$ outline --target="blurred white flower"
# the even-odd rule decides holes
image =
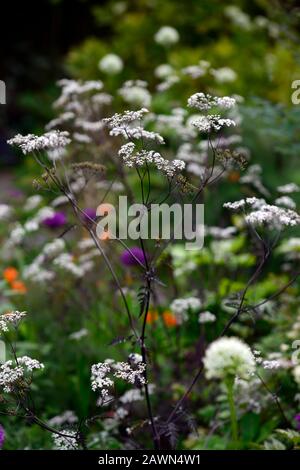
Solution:
[[[105,55],[99,62],[99,69],[103,72],[108,75],[115,75],[121,72],[123,68],[123,60],[118,55],[112,53]]]
[[[170,46],[178,42],[179,40],[179,35],[178,31],[174,28],[170,26],[162,26],[157,32],[154,37],[155,41],[159,44],[163,45],[164,46]]]

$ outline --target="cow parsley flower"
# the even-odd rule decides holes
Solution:
[[[202,304],[201,303],[200,299],[199,299],[195,297],[191,297],[187,298],[180,298],[173,300],[173,301],[170,306],[171,311],[172,311],[176,318],[177,324],[181,324],[186,321],[188,320],[188,314],[191,310],[191,312],[196,311],[200,309]]]
[[[162,26],[157,32],[154,37],[155,41],[157,43],[167,47],[172,45],[178,42],[179,40],[179,35],[178,31],[174,28],[170,26]]]
[[[229,127],[234,126],[237,124],[232,119],[226,118],[222,118],[220,115],[216,114],[214,115],[201,116],[193,121],[192,120],[192,125],[201,132],[209,133],[215,131],[217,131],[216,132],[225,127]]]
[[[41,136],[37,136],[30,134],[23,136],[20,134],[16,135],[13,139],[8,140],[8,144],[18,146],[22,150],[23,154],[27,154],[35,151],[48,150],[60,149],[68,145],[71,141],[69,138],[69,132],[63,131],[53,130],[55,131],[50,131]]]
[[[188,100],[188,106],[202,111],[209,110],[214,107],[219,107],[225,109],[229,109],[235,106],[236,102],[235,98],[227,97],[229,96],[221,97],[212,96],[209,94],[205,94],[201,92],[192,95]]]
[[[113,380],[107,376],[111,371],[111,365],[107,363],[98,363],[91,366],[91,386],[93,391],[100,390],[102,398],[108,397],[109,390],[114,384]]]
[[[290,183],[277,187],[278,192],[285,194],[289,194],[294,192],[298,192],[300,191],[300,187],[297,184],[293,183]]]
[[[126,102],[137,106],[148,107],[151,103],[151,95],[147,88],[147,83],[143,81],[139,80],[131,80],[124,83],[122,87],[118,91],[118,92]]]
[[[26,316],[26,312],[25,311],[21,312],[17,311],[13,311],[8,313],[0,315],[0,332],[5,332],[9,331],[9,328],[11,325],[16,328],[19,324],[20,321]]]
[[[249,224],[257,225],[261,225],[265,224],[275,228],[281,228],[285,226],[295,226],[300,224],[300,217],[295,211],[288,209],[282,208],[272,205],[264,204],[259,209],[249,213],[245,218]]]
[[[11,360],[7,361],[0,366],[0,386],[4,392],[9,393],[13,391],[14,387],[18,384],[20,380],[26,378],[29,372],[31,374],[34,370],[43,369],[44,365],[38,361],[27,356],[19,357],[15,363]]]
[[[13,212],[12,208],[8,205],[6,204],[0,204],[0,221],[4,221],[9,219],[11,216]]]
[[[296,204],[294,200],[288,196],[281,196],[275,200],[275,204],[279,206],[282,206],[292,210],[296,208]]]
[[[93,391],[100,390],[101,398],[104,399],[109,396],[109,391],[114,385],[113,377],[122,379],[127,382],[136,385],[142,385],[146,383],[144,374],[146,366],[141,360],[131,364],[128,362],[116,362],[112,359],[108,359],[103,363],[99,363],[92,365],[91,372],[91,385]]]
[[[216,316],[212,313],[210,311],[200,312],[198,319],[198,322],[201,324],[215,322],[216,318]]]
[[[108,75],[115,75],[121,72],[123,68],[123,60],[118,55],[112,53],[105,55],[99,62],[99,68],[100,70]]]
[[[211,69],[210,73],[214,76],[215,80],[219,83],[225,83],[234,81],[237,79],[237,75],[235,71],[228,67],[221,67],[223,68],[215,69]]]
[[[75,431],[67,429],[62,429],[60,432],[65,435],[55,434],[53,436],[54,442],[56,450],[76,450],[78,447],[78,443],[77,434]]]
[[[223,379],[235,377],[246,379],[255,371],[255,359],[248,345],[239,339],[234,337],[224,337],[215,341],[207,348],[205,356],[203,360],[206,372],[206,377],[209,379],[214,378],[219,379]]]

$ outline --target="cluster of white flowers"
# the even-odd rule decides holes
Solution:
[[[9,219],[11,216],[13,212],[12,208],[8,205],[6,204],[0,204],[0,221],[4,221]]]
[[[78,447],[78,443],[77,434],[74,430],[64,429],[60,431],[63,435],[57,434],[53,434],[53,438],[56,451],[57,450],[76,450]]]
[[[192,125],[196,128],[201,132],[209,133],[213,131],[218,131],[225,127],[229,127],[234,126],[237,124],[232,119],[226,118],[222,118],[220,115],[217,114],[213,115],[201,116],[192,121]]]
[[[294,200],[288,196],[281,196],[275,200],[275,203],[276,205],[286,207],[286,208],[294,210],[296,208],[296,204]]]
[[[138,126],[136,127],[126,127],[128,128],[121,127],[117,127],[113,128],[110,132],[110,135],[115,136],[116,136],[120,135],[126,139],[140,139],[148,141],[154,141],[160,144],[164,144],[164,140],[162,136],[156,132],[148,131],[141,127],[142,126]]]
[[[51,150],[63,148],[71,142],[69,138],[69,133],[65,131],[54,130],[46,133],[44,135],[38,136],[31,134],[24,136],[20,134],[16,135],[13,139],[8,140],[8,144],[18,146],[22,150],[23,154],[27,154],[32,152],[44,150]]]
[[[222,67],[218,69],[211,69],[210,72],[218,83],[225,83],[234,81],[237,79],[237,75],[235,71],[229,67]]]
[[[135,152],[136,145],[132,142],[129,142],[121,147],[118,154],[122,158],[124,163],[127,167],[142,166],[146,163],[155,165],[157,169],[165,173],[168,177],[172,177],[176,173],[182,171],[185,167],[185,162],[180,160],[176,160],[170,161],[163,158],[159,152],[153,151],[142,150]]]
[[[182,74],[185,75],[189,76],[194,79],[198,78],[207,74],[208,70],[209,70],[210,64],[208,61],[204,60],[200,60],[198,64],[185,67],[181,70]]]
[[[177,107],[173,109],[169,115],[159,114],[155,116],[155,125],[159,132],[163,132],[169,133],[171,130],[175,134],[181,137],[182,140],[187,141],[196,136],[197,134],[195,129],[190,123],[188,119],[185,123],[185,120],[187,113],[185,109]]]
[[[219,97],[213,96],[209,94],[205,94],[201,92],[199,92],[192,95],[188,100],[188,106],[202,111],[205,110],[209,110],[214,107],[217,107],[225,109],[230,109],[235,106],[236,102],[235,98],[227,97],[229,96]]]
[[[27,356],[17,358],[16,364],[11,360],[7,361],[0,366],[0,387],[2,387],[4,392],[8,393],[12,391],[14,387],[20,380],[25,378],[26,373],[32,373],[34,370],[43,369],[44,365],[38,361]]]
[[[170,306],[171,311],[172,311],[176,318],[177,323],[180,324],[188,320],[188,314],[190,311],[192,312],[196,311],[200,309],[202,304],[201,303],[200,299],[199,299],[195,297],[190,297],[188,298],[180,298],[173,300],[173,301]]]
[[[154,72],[156,77],[160,78],[161,79],[165,79],[171,75],[172,75],[174,71],[173,67],[169,64],[161,64],[156,68]]]
[[[216,316],[212,313],[210,311],[200,312],[198,319],[198,322],[201,324],[215,322],[216,318]]]
[[[103,72],[108,75],[115,75],[121,72],[123,68],[123,61],[120,56],[117,55],[113,53],[109,53],[103,57],[102,58],[99,62],[99,69]]]
[[[205,227],[205,232],[207,235],[211,235],[213,238],[223,240],[230,239],[235,234],[237,230],[235,226],[230,226],[225,228],[212,226],[210,227]]]
[[[277,187],[278,192],[279,192],[283,194],[288,194],[300,191],[300,187],[297,184],[293,183],[290,183]]]
[[[242,209],[246,207],[247,206],[251,206],[257,208],[259,208],[266,204],[264,199],[259,199],[255,197],[251,197],[251,198],[242,199],[238,201],[223,203],[223,207],[234,211]]]
[[[78,341],[85,337],[89,334],[89,331],[85,328],[83,328],[70,334],[69,337],[72,340]]]
[[[57,83],[61,88],[61,95],[55,103],[55,107],[61,107],[66,105],[69,101],[73,101],[74,97],[101,90],[103,87],[103,83],[100,81],[86,81],[84,82],[71,79],[60,79]],[[68,117],[70,118],[70,114]]]
[[[64,242],[63,238],[57,238],[50,242],[49,242],[43,247],[42,254],[46,256],[47,257],[52,257],[56,256],[62,252],[65,248],[65,240]]]
[[[300,216],[295,211],[288,209],[282,208],[272,205],[265,204],[259,209],[249,213],[245,218],[249,224],[257,225],[261,225],[265,224],[271,227],[280,228],[286,226],[295,226],[300,224]]]
[[[151,95],[147,88],[147,82],[140,80],[129,80],[124,83],[122,87],[118,91],[118,92],[126,102],[137,106],[146,107],[150,106],[151,102]]]
[[[55,266],[62,270],[66,271],[79,278],[83,277],[85,274],[93,268],[94,264],[92,261],[84,261],[83,263],[79,264],[74,263],[73,257],[71,254],[67,253],[62,253],[54,259],[53,264]]]
[[[206,370],[206,376],[208,379],[212,378],[223,379],[237,377],[244,379],[249,378],[255,369],[255,358],[247,344],[235,337],[224,337],[215,341],[207,348],[203,362]]]
[[[162,26],[157,32],[154,37],[155,41],[157,43],[167,47],[172,45],[178,42],[179,40],[179,35],[178,31],[174,28],[170,26]]]
[[[91,386],[93,391],[100,390],[102,398],[108,397],[109,390],[114,384],[113,380],[107,376],[111,371],[111,363],[103,362],[105,363],[99,363],[92,365],[91,370]]]
[[[65,424],[69,425],[74,424],[78,422],[78,418],[72,410],[67,410],[60,415],[55,416],[48,421],[48,424],[51,426],[60,427]]]
[[[35,209],[42,203],[43,199],[38,193],[27,198],[26,201],[24,205],[24,209],[26,212],[30,212]]]
[[[100,390],[101,398],[103,399],[108,397],[110,388],[113,387],[114,383],[113,379],[108,375],[111,374],[114,378],[119,378],[131,384],[141,385],[145,384],[144,371],[145,373],[146,365],[141,361],[137,361],[132,365],[128,362],[117,362],[111,359],[107,359],[104,363],[99,363],[92,365],[91,372],[91,386],[93,391]]]
[[[108,127],[112,129],[115,128],[122,127],[126,128],[130,124],[136,121],[140,121],[144,116],[146,114],[150,111],[149,110],[145,108],[141,108],[140,110],[134,111],[130,111],[128,110],[123,113],[117,113],[112,116],[109,118],[105,118],[104,117],[103,122],[108,125]]]
[[[0,317],[0,332],[5,332],[9,331],[9,328],[11,325],[16,328],[21,320],[26,316],[26,312],[25,311],[21,312],[17,311],[13,311],[5,314],[1,314]]]

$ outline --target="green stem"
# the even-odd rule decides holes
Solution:
[[[226,382],[227,389],[227,393],[230,411],[231,422],[232,438],[234,443],[237,444],[238,442],[238,424],[236,411],[234,401],[234,392],[233,394],[234,386],[234,381],[235,380],[231,379]]]

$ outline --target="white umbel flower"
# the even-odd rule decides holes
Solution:
[[[123,68],[123,61],[118,55],[111,53],[109,54],[108,54],[103,57],[102,58],[99,63],[99,69],[103,72],[108,75],[115,75],[121,72]]]
[[[206,377],[209,379],[213,378],[222,379],[237,377],[244,379],[248,379],[255,369],[255,359],[248,345],[239,339],[234,337],[224,337],[213,342],[208,348],[205,355],[204,362],[206,373]]]

